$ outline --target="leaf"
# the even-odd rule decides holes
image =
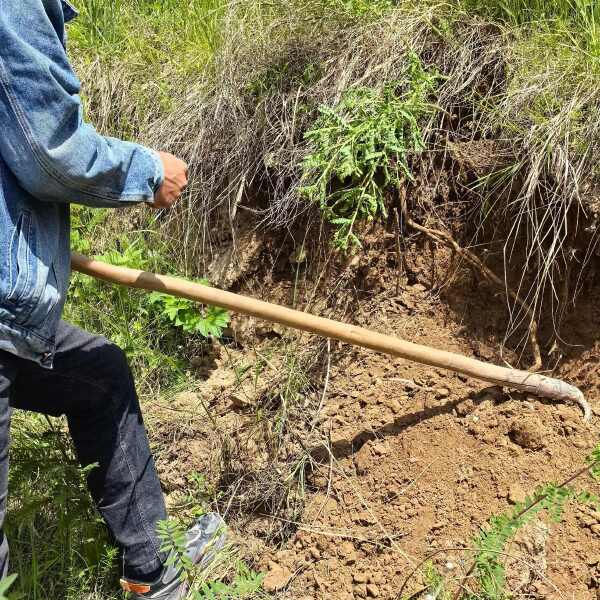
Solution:
[[[8,591],[16,581],[18,576],[17,574],[13,574],[1,580],[0,581],[0,600],[9,600],[8,596],[6,595]]]

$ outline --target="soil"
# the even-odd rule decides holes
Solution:
[[[491,516],[505,512],[544,483],[563,481],[580,468],[600,437],[600,372],[598,367],[600,320],[598,287],[592,286],[565,327],[556,374],[581,387],[596,412],[591,423],[584,423],[579,408],[523,396],[452,373],[332,342],[328,348],[307,333],[294,337],[301,347],[318,347],[321,358],[306,389],[307,406],[322,406],[317,419],[322,442],[315,447],[308,428],[303,445],[311,457],[311,468],[306,468],[301,509],[281,535],[271,535],[288,513],[277,513],[267,502],[241,503],[240,494],[248,493],[246,483],[220,503],[252,564],[266,573],[264,588],[281,598],[308,599],[396,598],[408,578],[404,594],[417,598],[425,586],[421,564],[428,556],[447,580],[460,581],[470,566],[473,539]],[[326,294],[310,309],[423,344],[496,362],[519,363],[517,354],[501,348],[507,325],[507,311],[502,299],[464,274],[463,280],[437,291],[432,285],[431,265],[420,248],[411,247],[408,268],[398,279],[393,240],[384,247],[376,246],[324,276]],[[240,449],[249,472],[258,473],[268,468],[272,455],[263,440],[275,430],[273,422],[257,427],[257,411],[282,365],[272,354],[264,377],[239,382],[240,364],[253,364],[261,354],[289,337],[284,330],[237,317],[232,326],[236,343],[215,347],[213,353],[198,360],[207,364],[206,376],[196,389],[152,407],[153,437],[159,458],[158,464],[171,504],[177,504],[190,471],[202,472],[217,490],[224,483],[224,446]],[[521,531],[506,550],[507,580],[515,598],[600,599],[600,512],[570,506],[558,524],[543,515]],[[307,305],[311,286],[294,293],[295,262],[282,265],[287,277],[273,270],[244,277],[225,275],[241,291],[289,305],[295,296],[301,308]],[[252,246],[254,265],[266,263],[265,251]],[[584,478],[579,485],[599,494],[598,484]],[[445,257],[440,255],[436,266],[443,271]]]

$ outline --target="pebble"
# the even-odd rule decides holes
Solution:
[[[368,584],[366,587],[367,594],[371,597],[375,598],[379,596],[379,587],[375,584]]]
[[[600,524],[596,523],[590,527],[590,530],[596,535],[600,536]]]
[[[353,574],[353,581],[358,584],[362,583],[366,583],[367,579],[367,575],[361,572],[357,572]]]
[[[447,388],[443,387],[436,389],[436,398],[440,399],[447,398],[450,394],[450,390]]]

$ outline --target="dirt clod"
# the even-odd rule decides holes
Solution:
[[[273,564],[271,570],[270,569],[263,581],[263,587],[266,592],[271,593],[284,589],[289,583],[293,575],[291,571],[284,566]]]
[[[518,482],[510,485],[508,492],[507,498],[511,504],[515,504],[524,502],[526,498],[526,493],[522,486]]]
[[[526,418],[518,418],[512,423],[509,435],[513,442],[525,449],[534,450],[539,450],[545,446],[545,429],[539,417],[534,416]]]
[[[339,551],[340,556],[345,563],[349,565],[355,563],[357,559],[357,553],[352,543],[348,541],[344,541],[340,546]]]

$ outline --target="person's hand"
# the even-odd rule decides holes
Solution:
[[[188,165],[183,161],[171,154],[164,152],[158,152],[159,157],[163,165],[164,171],[164,182],[156,193],[154,201],[152,207],[159,209],[171,208],[177,202],[188,183]]]

